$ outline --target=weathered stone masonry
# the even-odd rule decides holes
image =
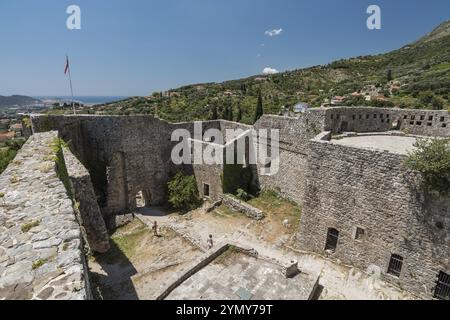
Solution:
[[[56,131],[33,135],[19,152],[15,159],[0,177],[0,192],[5,195],[0,200],[0,299],[89,299],[91,296],[84,253],[83,237],[73,204],[63,183],[58,177],[55,156],[52,147],[57,137]]]
[[[301,226],[298,236],[302,248],[320,253],[324,252],[328,228],[339,230],[339,237],[337,247],[332,257],[365,270],[376,273],[407,290],[428,298],[432,296],[439,271],[450,272],[450,238],[449,198],[435,197],[425,199],[417,187],[417,180],[414,174],[406,170],[403,164],[404,156],[395,154],[342,146],[318,139],[311,142],[309,155],[306,192]],[[399,278],[386,274],[391,254],[398,254],[404,258],[402,271]],[[356,239],[357,228],[364,230],[364,236]],[[444,227],[438,228],[441,223]]]
[[[303,213],[298,237],[300,249],[326,254],[324,249],[328,230],[333,228],[339,231],[337,247],[331,257],[376,274],[383,278],[425,298],[432,297],[437,275],[440,271],[449,273],[450,238],[449,198],[425,195],[416,186],[417,175],[409,172],[403,166],[404,155],[338,145],[324,139],[341,132],[382,132],[392,130],[427,136],[450,136],[450,113],[443,111],[408,110],[375,108],[322,108],[308,111],[297,118],[264,116],[255,124],[254,129],[280,129],[280,171],[272,176],[256,176],[261,189],[275,189],[285,196],[303,205]],[[194,123],[173,124],[147,116],[116,117],[104,116],[43,116],[32,118],[35,131],[58,130],[65,141],[70,141],[71,150],[89,170],[101,212],[106,221],[122,213],[130,212],[136,205],[136,194],[141,191],[148,206],[162,203],[166,197],[165,187],[168,180],[179,168],[170,161],[171,150],[176,143],[170,141],[173,129],[183,128],[194,134]],[[222,166],[193,165],[182,169],[195,173],[202,197],[205,184],[209,185],[209,197],[213,200],[220,199],[222,191],[220,175],[223,171]],[[396,277],[386,274],[391,253],[404,257],[401,275]],[[247,131],[250,127],[223,121],[211,121],[202,123],[202,132],[212,127],[221,130],[237,127]],[[361,237],[355,240],[358,231]]]

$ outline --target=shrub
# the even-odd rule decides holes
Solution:
[[[248,193],[244,190],[240,188],[238,188],[236,193],[236,197],[243,201],[247,201],[249,198],[249,197]]]
[[[409,153],[405,163],[409,169],[420,172],[423,178],[423,186],[426,190],[435,191],[442,193],[448,193],[450,188],[450,138],[444,139],[435,138],[433,139],[418,139],[414,146],[417,148],[413,153]]]
[[[194,209],[199,206],[200,203],[199,194],[196,181],[194,176],[188,176],[181,172],[179,172],[169,181],[168,185],[169,203],[176,209],[186,210],[190,210]]]

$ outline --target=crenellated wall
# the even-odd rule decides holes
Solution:
[[[398,130],[405,131],[411,134],[430,136],[440,136],[444,137],[450,135],[450,115],[449,111],[417,110],[395,109],[389,108],[355,107],[340,107],[338,108],[327,108],[325,119],[325,130],[335,133],[342,132],[380,132],[392,130]]]

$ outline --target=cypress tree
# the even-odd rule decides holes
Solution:
[[[228,115],[228,119],[229,121],[233,121],[233,105],[231,104],[230,103]]]
[[[217,106],[214,102],[212,109],[211,121],[212,120],[217,120],[218,118]]]
[[[261,117],[264,113],[263,106],[263,102],[261,90],[259,90],[258,96],[258,100],[256,110],[254,119],[254,123],[256,123]]]
[[[238,106],[238,113],[237,115],[236,122],[241,122],[242,118],[242,109],[240,103]]]
[[[389,69],[387,75],[387,81],[389,82],[393,80],[392,71],[393,70]]]
[[[225,104],[224,106],[223,104],[222,115],[221,119],[226,120],[228,119],[228,106]]]

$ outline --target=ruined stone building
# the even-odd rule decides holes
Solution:
[[[375,108],[342,108],[310,109],[296,118],[265,115],[253,127],[221,120],[202,122],[202,131],[213,128],[225,133],[228,128],[240,128],[244,138],[251,129],[279,129],[280,143],[279,171],[272,175],[260,175],[261,167],[270,167],[270,163],[251,168],[251,186],[260,189],[272,189],[303,206],[303,211],[297,237],[299,249],[328,256],[332,259],[378,275],[383,279],[423,298],[443,298],[450,288],[450,197],[424,193],[417,185],[418,175],[407,170],[403,164],[408,148],[417,136],[450,137],[450,114],[444,111],[406,110]],[[194,123],[171,123],[149,116],[34,116],[32,120],[34,133],[55,130],[64,141],[70,142],[70,150],[65,150],[67,171],[73,187],[87,241],[92,249],[100,251],[107,249],[106,228],[112,228],[122,216],[133,211],[138,205],[155,206],[166,202],[166,183],[180,168],[194,174],[202,197],[218,201],[226,191],[222,183],[228,171],[223,165],[195,164],[191,166],[177,166],[171,160],[171,152],[176,143],[172,141],[171,134],[176,129],[186,129],[194,135]],[[224,145],[237,142],[224,139]],[[200,141],[206,145],[214,142]]]

